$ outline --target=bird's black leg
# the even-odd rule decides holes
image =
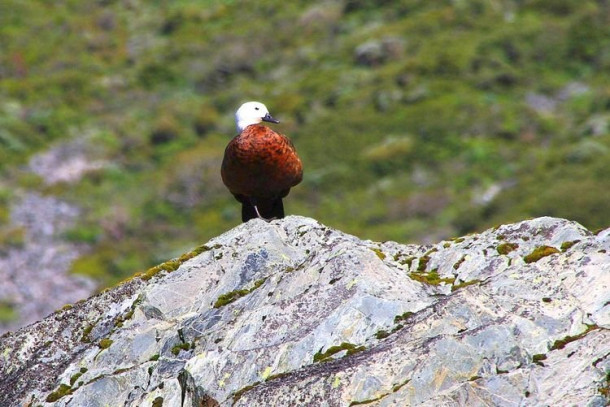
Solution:
[[[248,202],[250,201],[243,201],[242,204],[242,222],[246,222],[250,220],[258,217],[257,211],[255,210],[253,205]]]

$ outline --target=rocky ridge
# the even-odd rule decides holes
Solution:
[[[233,229],[198,248],[85,301],[68,306],[41,321],[0,338],[0,406],[259,406],[309,405],[313,406],[468,405],[607,405],[610,395],[610,228],[595,234],[576,223],[547,217],[501,226],[484,232],[425,246],[365,241],[324,226],[312,219],[292,216],[269,224],[256,219]]]

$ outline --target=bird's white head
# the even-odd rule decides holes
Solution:
[[[260,123],[263,121],[274,123],[279,123],[279,121],[273,118],[264,104],[254,101],[243,103],[236,112],[235,116],[237,128],[239,132],[243,131],[247,126]]]

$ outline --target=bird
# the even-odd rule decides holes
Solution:
[[[224,184],[242,206],[242,219],[244,223],[253,218],[260,218],[267,221],[284,218],[285,214],[282,199],[286,197],[291,189],[302,181],[303,175],[302,163],[291,140],[261,123],[265,122],[278,124],[279,120],[273,118],[264,104],[256,101],[250,101],[241,105],[235,113],[236,126],[239,133],[227,144],[221,166],[221,176]]]

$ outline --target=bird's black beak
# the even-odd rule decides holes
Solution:
[[[280,121],[275,119],[268,113],[261,119],[266,122],[277,123],[275,124],[280,123]]]

